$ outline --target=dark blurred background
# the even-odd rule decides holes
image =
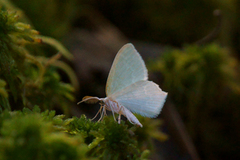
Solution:
[[[224,0],[220,1],[212,0],[184,0],[180,1],[176,0],[149,1],[145,0],[105,0],[101,1],[95,0],[11,0],[1,2],[18,12],[23,21],[29,23],[43,35],[53,37],[59,40],[76,56],[73,62],[68,62],[74,69],[79,79],[80,87],[76,92],[77,101],[86,95],[105,96],[105,83],[114,57],[119,49],[127,42],[133,43],[147,64],[149,71],[150,79],[159,84],[169,95],[167,102],[160,117],[164,119],[166,132],[170,137],[169,141],[162,144],[156,144],[156,151],[161,150],[164,155],[161,159],[200,159],[214,160],[219,159],[240,159],[240,131],[239,127],[240,119],[240,94],[239,79],[240,37],[240,0],[230,1]],[[72,114],[77,115],[83,112],[89,115],[96,112],[98,107],[87,106],[83,107],[72,106]],[[52,55],[56,52],[52,50]]]

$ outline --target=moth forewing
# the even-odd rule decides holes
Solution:
[[[117,54],[115,58],[109,73],[106,86],[106,96],[110,96],[116,92],[120,91],[126,87],[140,80],[147,80],[148,76],[147,69],[144,62],[142,58],[135,48],[132,44],[128,43],[121,48]]]

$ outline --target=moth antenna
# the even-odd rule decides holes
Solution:
[[[83,102],[90,104],[94,104],[98,102],[99,100],[100,102],[100,98],[96,97],[88,96],[84,96],[86,97],[83,97],[82,101],[78,102],[77,105],[78,105]]]

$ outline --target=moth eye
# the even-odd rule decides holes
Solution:
[[[83,97],[82,101],[83,101],[88,104],[94,104],[98,102],[99,100],[94,97],[90,96],[87,96]]]

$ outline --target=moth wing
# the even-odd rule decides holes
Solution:
[[[143,60],[139,53],[136,50],[133,45],[129,43],[125,45],[120,49],[115,58],[111,68],[110,71],[107,81],[106,88],[106,92],[107,96],[110,95],[114,94],[116,92],[120,91],[130,85],[140,80],[147,80],[148,76],[147,69]]]
[[[114,99],[129,110],[134,113],[140,114],[140,115],[153,118],[158,116],[162,108],[164,103],[167,96],[167,93],[161,90],[158,85],[154,83],[154,82],[142,80],[132,84],[124,89],[118,92],[117,92],[111,96]]]

